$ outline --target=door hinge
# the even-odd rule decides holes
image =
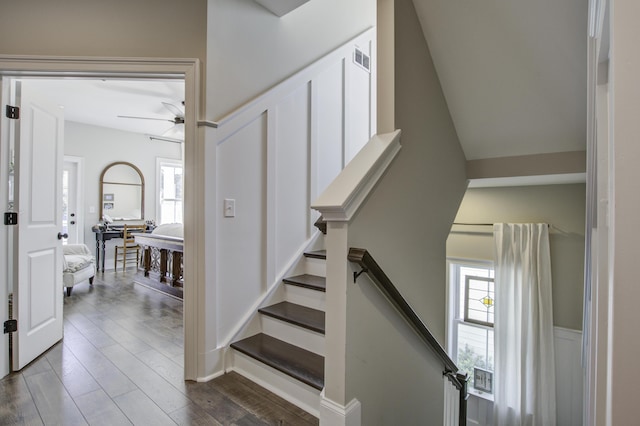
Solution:
[[[4,332],[5,334],[13,332],[16,332],[17,330],[18,323],[16,319],[11,319],[4,322]]]
[[[4,215],[4,224],[7,225],[17,225],[18,221],[18,216],[17,212],[5,212]]]
[[[20,108],[16,106],[6,105],[6,117],[10,119],[19,119],[20,113]]]

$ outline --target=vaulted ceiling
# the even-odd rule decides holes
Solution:
[[[173,105],[184,111],[182,104],[184,97],[184,80],[174,79],[155,80],[91,79],[25,79],[23,84],[28,84],[40,91],[42,95],[64,109],[65,120],[138,133],[160,136],[166,133],[170,137],[175,137],[171,132],[176,127],[172,121],[176,118],[172,107],[167,108],[163,103]],[[141,118],[125,118],[121,116],[139,117]]]
[[[463,149],[468,160],[586,150],[586,85],[588,0],[413,0],[420,21]]]
[[[485,0],[413,0],[414,5],[433,59],[451,115],[467,160],[482,165],[484,160],[516,156],[535,157],[539,163],[548,161],[541,154],[584,151],[586,146],[586,65],[588,0]],[[54,101],[65,106],[66,119],[107,127],[158,135],[173,126],[169,121],[142,120],[118,118],[122,115],[174,119],[162,102],[179,105],[184,97],[184,81],[66,80],[34,80]],[[490,167],[500,167],[494,160]]]

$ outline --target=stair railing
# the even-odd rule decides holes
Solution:
[[[460,371],[453,360],[449,356],[424,323],[394,285],[382,269],[365,248],[350,248],[348,254],[348,260],[359,265],[362,269],[358,272],[353,272],[353,278],[354,284],[361,273],[366,273],[390,303],[424,342],[444,364],[443,375],[447,377],[453,386],[458,390],[459,394],[458,425],[466,426],[467,408],[466,402],[468,397],[467,386],[468,376]]]

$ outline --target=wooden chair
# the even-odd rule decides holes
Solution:
[[[123,271],[126,271],[127,263],[131,263],[135,262],[137,271],[139,263],[139,253],[141,248],[135,241],[133,234],[146,231],[146,225],[142,224],[140,225],[124,225],[123,232],[123,244],[115,246],[114,266],[114,270],[117,271],[118,262],[122,262],[123,266]]]

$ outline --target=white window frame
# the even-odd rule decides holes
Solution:
[[[459,300],[460,296],[459,289],[458,280],[453,281],[456,268],[456,265],[464,266],[474,268],[489,268],[494,269],[494,263],[489,261],[455,258],[447,258],[447,284],[446,288],[447,306],[446,312],[447,317],[446,334],[446,340],[447,352],[452,359],[457,363],[458,334],[458,325],[460,323],[475,327],[494,330],[494,327],[482,325],[472,322],[467,322],[459,318],[463,318],[464,313],[459,311]],[[468,389],[470,393],[489,400],[493,400],[493,394],[476,391],[470,383]]]
[[[156,189],[155,193],[156,203],[156,220],[157,224],[161,223],[160,219],[161,211],[161,199],[160,195],[161,187],[161,166],[173,166],[182,168],[184,175],[184,165],[182,161],[178,159],[172,159],[166,158],[156,157]],[[182,199],[183,207],[184,210],[184,199]],[[184,186],[184,179],[183,184]],[[183,220],[184,222],[184,215]]]

